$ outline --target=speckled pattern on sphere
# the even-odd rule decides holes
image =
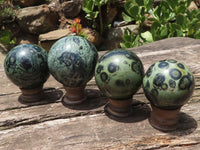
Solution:
[[[144,73],[144,71],[142,63],[138,57],[137,55],[130,51],[122,49],[116,49],[108,52],[100,58],[96,66],[95,71],[95,79],[98,86],[103,93],[108,97],[113,99],[120,100],[132,98],[133,94],[135,94],[137,91],[141,86]]]
[[[82,37],[78,36],[68,36],[62,38],[55,43],[54,44],[51,48],[48,54],[48,65],[50,72],[54,77],[55,79],[64,85],[68,87],[77,87],[85,85],[93,76],[96,63],[97,63],[98,55],[97,51],[94,45],[90,42]]]
[[[44,82],[48,79],[49,75],[47,61],[47,52],[42,48],[37,45],[27,44],[22,44],[13,48],[8,54],[5,59],[4,64],[5,72],[9,79],[20,88],[25,89],[31,89],[36,88],[43,85]]]
[[[175,109],[180,107],[186,103],[189,99],[193,92],[194,88],[194,79],[193,75],[189,69],[184,64],[172,59],[168,59],[166,60],[162,60],[150,66],[146,73],[144,78],[143,81],[143,86],[144,92],[147,98],[154,106],[165,109]]]

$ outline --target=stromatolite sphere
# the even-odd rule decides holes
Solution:
[[[162,60],[150,66],[150,67],[147,71],[143,80],[143,86],[144,92],[147,98],[151,103],[153,105],[159,108],[166,109],[175,109],[179,108],[187,102],[192,94],[194,89],[194,79],[193,75],[186,65],[180,62],[175,60],[168,59],[166,60]]]
[[[98,58],[98,54],[96,49],[94,45],[90,42],[82,37],[78,36],[69,36],[62,38],[55,43],[51,48],[48,54],[48,64],[50,72],[55,78],[58,81],[67,87],[79,87],[84,85],[93,77],[94,73],[95,66]]]
[[[8,54],[5,59],[4,64],[5,72],[9,79],[21,89],[32,89],[37,88],[41,86],[43,86],[44,82],[48,79],[49,75],[47,61],[47,52],[42,48],[37,45],[27,44],[22,44],[13,48]]]
[[[100,58],[96,66],[95,71],[95,79],[98,86],[103,93],[108,97],[112,99],[120,100],[133,98],[132,97],[132,95],[136,93],[137,91],[141,86],[144,73],[144,71],[143,66],[141,61],[138,57],[137,55],[130,51],[122,49],[117,49],[108,52]]]

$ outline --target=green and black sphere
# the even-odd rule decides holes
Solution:
[[[194,78],[192,73],[187,66],[180,62],[175,60],[169,59],[165,60],[162,60],[157,62],[150,66],[146,73],[144,78],[143,81],[143,86],[144,92],[147,98],[151,103],[153,105],[159,108],[166,109],[175,109],[179,108],[185,104],[188,101],[192,94],[194,89],[195,83]]]
[[[22,44],[17,46],[12,49],[11,50],[6,57],[4,63],[5,72],[9,79],[21,89],[32,89],[37,88],[43,85],[46,80],[48,79],[49,75],[48,67],[47,62],[47,53],[44,49],[37,45],[31,44]]]

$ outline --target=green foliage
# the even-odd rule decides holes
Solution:
[[[146,16],[152,7],[154,0],[127,0],[124,6],[125,10],[126,10],[127,14],[125,13],[121,14],[123,15],[123,19],[127,22],[131,22],[134,21],[140,26],[138,27],[143,26],[144,21],[146,20],[148,16]]]
[[[0,10],[0,17],[6,18],[5,17],[15,16],[15,13],[11,7],[6,7],[2,10]]]
[[[140,33],[137,35],[135,35],[132,31],[127,28],[126,30],[125,28],[124,34],[122,38],[123,38],[124,43],[120,43],[120,46],[123,48],[128,48],[141,46],[141,45],[153,42],[153,38],[151,33],[148,31],[141,33]]]
[[[135,34],[133,32],[128,29],[125,29],[124,34],[122,38],[123,38],[124,43],[120,43],[120,46],[123,48],[128,48],[132,47],[139,46],[138,40],[139,42],[138,36],[139,38],[138,34],[136,37]]]
[[[6,0],[0,0],[0,25],[6,21],[6,22],[10,22],[13,21],[16,16],[15,10],[13,9],[17,9],[17,5],[16,8]]]
[[[95,1],[91,0],[90,1],[88,0],[84,0],[84,2],[82,8],[84,12],[85,10],[86,14],[86,18],[89,20],[93,21],[93,27],[95,28],[96,27],[96,23],[95,20],[98,16],[99,12],[98,10],[95,11],[94,9],[95,5]]]
[[[127,35],[127,31],[124,35],[129,36],[140,37],[138,38],[143,40],[142,41],[139,45],[135,44],[130,45],[126,44],[120,44],[123,46],[131,47],[140,45],[159,40],[166,38],[175,37],[189,37],[197,39],[200,39],[200,9],[196,10],[189,11],[188,8],[192,0],[162,0],[160,5],[150,11],[152,12],[148,14],[152,16],[152,17],[148,19],[154,23],[151,26],[150,31],[147,31],[143,33],[139,33],[138,35],[133,35],[130,33]],[[129,15],[129,19],[126,14],[123,20],[128,21],[134,21],[138,22],[138,19],[141,19],[140,23],[143,23],[146,18],[144,19],[141,17],[136,17],[144,14],[142,11],[137,11],[139,10],[137,9],[141,7],[136,8],[136,4],[137,2],[137,6],[141,6],[149,0],[142,0],[140,5],[139,4],[136,0],[128,0],[125,4],[125,8]],[[148,8],[142,8],[145,10],[150,10],[152,6],[144,6]],[[124,38],[123,37],[124,43],[127,43],[127,38],[128,37]],[[139,30],[143,30],[142,26],[140,26]],[[136,42],[135,43],[139,40],[135,37]]]
[[[82,7],[83,11],[85,11],[87,15],[86,16],[87,19],[92,20],[93,20],[98,17],[99,11],[101,10],[101,6],[104,4],[106,4],[111,0],[84,0],[83,6]],[[95,6],[99,7],[98,8],[98,10],[95,10]]]
[[[104,24],[107,24],[103,22],[102,13],[102,5],[107,5],[109,6],[111,1],[113,0],[84,0],[83,7],[82,5],[82,9],[86,14],[86,18],[89,20],[91,20],[93,25],[92,26],[93,28],[97,28],[98,24],[100,25],[100,33],[102,36],[104,29],[106,29],[110,26],[108,25],[105,26]],[[97,23],[96,19],[99,19],[99,23]]]
[[[7,0],[0,0],[0,4],[4,4]]]
[[[160,6],[156,7],[153,12],[153,14],[154,18],[150,19],[154,22],[153,23],[151,27],[151,31],[154,41],[166,38],[175,37],[186,37],[197,38],[199,37],[200,27],[200,10],[197,10],[189,11],[188,8],[192,0],[166,0],[161,2]]]
[[[3,30],[5,31],[0,31],[0,43],[4,45],[9,47],[15,44],[16,42],[16,38],[13,38],[12,36],[12,32],[9,30]]]

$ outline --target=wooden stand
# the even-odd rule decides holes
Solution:
[[[179,109],[171,110],[164,110],[156,107],[152,105],[151,104],[152,110],[151,115],[149,119],[150,124],[155,128],[162,131],[172,131],[177,129],[178,121],[178,114],[180,110],[180,107]]]
[[[33,89],[19,89],[22,91],[22,95],[19,97],[19,101],[22,103],[28,103],[40,101],[44,98],[43,86],[40,86],[40,87]]]
[[[105,106],[104,110],[105,108],[105,112],[109,115],[112,115],[116,117],[126,117],[130,116],[132,112],[131,109],[132,99],[122,100],[116,100],[109,98],[108,101],[109,99],[109,103]]]
[[[87,96],[86,98],[85,91],[85,86],[77,87],[68,87],[64,86],[64,87],[66,91],[66,93],[64,97],[63,98],[63,102],[67,105],[76,105],[81,103],[86,100]]]

